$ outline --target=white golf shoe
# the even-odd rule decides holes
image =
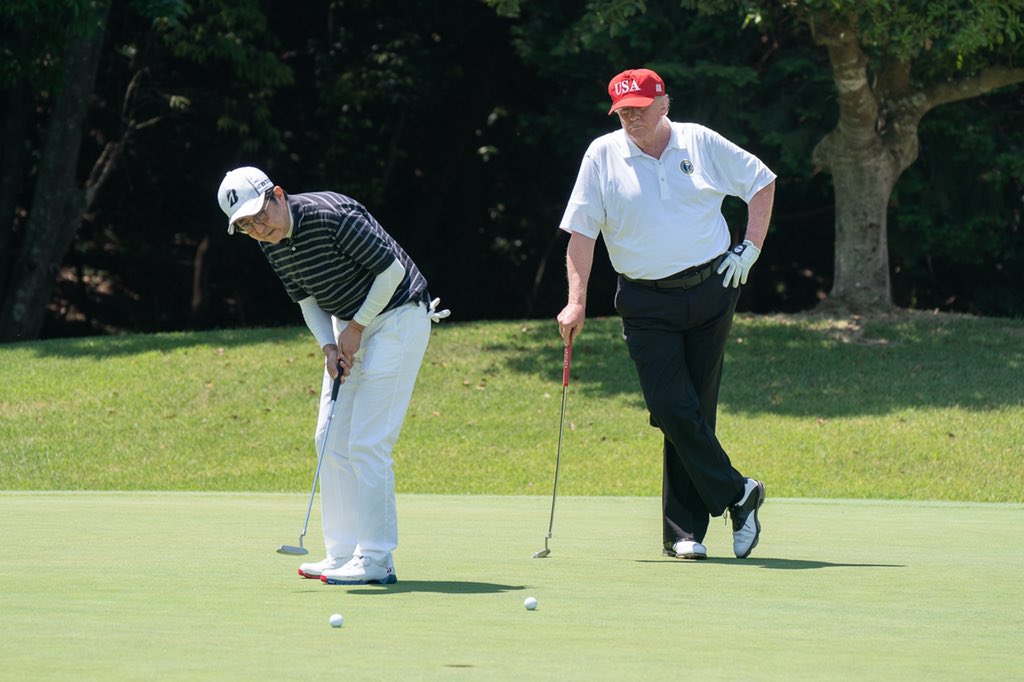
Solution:
[[[325,570],[330,570],[339,568],[345,564],[346,558],[327,557],[319,562],[301,563],[298,569],[298,574],[304,578],[313,579],[319,579]]]
[[[679,559],[690,560],[702,560],[707,558],[707,548],[702,544],[692,540],[680,540],[672,544],[671,549],[666,548],[664,552],[665,556],[671,556]]]
[[[372,583],[391,584],[398,582],[390,555],[380,561],[364,556],[355,557],[340,568],[324,571],[320,577],[321,581],[328,584],[348,584],[355,585]]]

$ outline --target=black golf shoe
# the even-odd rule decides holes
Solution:
[[[738,503],[730,507],[728,511],[732,521],[734,548],[734,552],[737,558],[747,558],[758,543],[761,527],[758,517],[758,510],[765,500],[766,494],[764,484],[760,481],[748,478],[745,482],[745,494]]]

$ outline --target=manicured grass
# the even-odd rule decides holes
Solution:
[[[767,481],[775,494],[790,497],[820,497],[992,501],[1024,501],[1024,321],[915,313],[870,319],[805,316],[738,316],[728,348],[718,423],[720,438],[740,471]],[[0,490],[118,490],[307,491],[316,457],[311,443],[322,357],[306,330],[274,329],[59,340],[0,346]],[[402,493],[549,494],[553,472],[560,406],[562,353],[553,320],[509,322],[444,323],[436,327],[395,457],[398,489]],[[617,319],[590,320],[574,349],[560,492],[567,495],[657,495],[660,490],[660,437],[648,421]]]
[[[768,483],[762,542],[748,561],[732,559],[729,528],[713,521],[707,562],[683,562],[660,557],[660,439],[649,426],[616,320],[591,320],[575,349],[551,558],[533,560],[547,530],[560,401],[562,352],[551,321],[446,323],[436,328],[402,437],[395,451],[401,537],[393,587],[328,587],[296,576],[297,559],[273,553],[279,545],[297,543],[315,460],[311,439],[322,359],[304,329],[277,329],[50,341],[0,347],[0,491],[0,534],[8,550],[0,557],[0,679],[415,679],[1002,680],[1024,665],[1018,629],[1024,528],[1024,322],[908,313],[891,318],[738,317],[729,347],[717,430],[739,469]],[[316,509],[305,542],[315,560],[323,553]],[[337,611],[346,617],[344,628],[330,629],[326,618]],[[521,606],[528,594],[541,602],[533,613]],[[51,490],[185,492],[56,492]]]
[[[707,541],[711,558],[703,563],[661,558],[658,499],[632,497],[560,497],[549,559],[530,558],[543,544],[549,509],[547,496],[399,496],[402,543],[395,557],[399,582],[393,586],[328,587],[295,575],[296,559],[274,554],[277,545],[295,543],[307,500],[303,494],[175,493],[0,493],[0,534],[7,550],[0,555],[0,680],[281,679],[705,680],[1005,680],[1024,666],[1019,627],[1024,549],[1024,505],[780,499],[769,490],[762,541],[749,560],[732,559],[729,532],[714,522]],[[317,559],[322,549],[315,512],[309,546]],[[345,627],[333,630],[326,620],[335,611],[345,616]],[[528,613],[521,604],[527,595],[539,599],[539,609]]]

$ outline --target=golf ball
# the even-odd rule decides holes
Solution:
[[[537,600],[533,597],[527,597],[524,601],[524,605],[527,610],[535,610],[538,604]]]
[[[329,617],[329,622],[332,627],[338,628],[342,627],[344,620],[343,615],[335,613]]]

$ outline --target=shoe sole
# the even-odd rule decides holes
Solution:
[[[397,583],[397,579],[396,575],[392,574],[382,579],[356,579],[350,580],[330,578],[321,575],[320,580],[324,583],[330,585],[354,585],[377,584],[385,585]]]
[[[753,514],[755,523],[755,536],[753,541],[747,551],[741,555],[737,554],[737,558],[743,559],[748,557],[756,547],[758,545],[761,528],[758,515],[758,511],[765,501],[766,497],[766,490],[763,482],[759,482],[757,489],[759,496],[758,502],[751,514]]]
[[[299,568],[298,573],[302,578],[311,579],[319,579],[321,574],[316,574],[306,573]]]
[[[679,554],[667,549],[663,549],[663,556],[684,560],[703,560],[707,559],[707,555],[694,553],[684,554]]]

